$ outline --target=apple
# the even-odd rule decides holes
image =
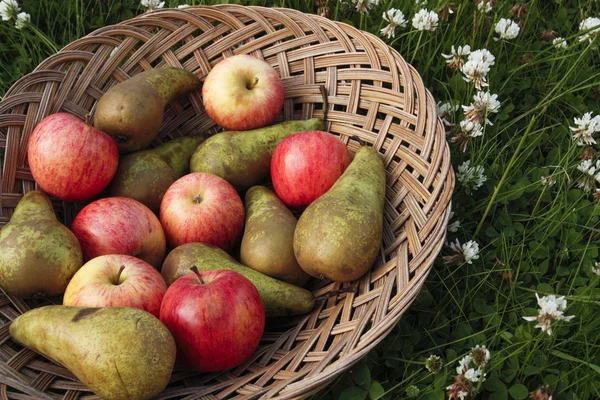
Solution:
[[[70,306],[101,307],[129,307],[142,309],[152,314],[158,318],[163,297],[167,289],[166,283],[159,272],[151,265],[133,256],[112,254],[95,257],[82,266],[75,274],[66,288],[63,299],[63,305]]]
[[[209,117],[226,130],[243,131],[259,128],[269,125],[281,111],[284,103],[284,89],[282,81],[275,69],[265,61],[249,55],[236,55],[224,59],[217,63],[208,74],[205,79],[202,90],[202,98],[204,107]]]
[[[29,139],[27,152],[29,167],[34,179],[42,190],[59,199],[67,201],[86,201],[95,197],[105,189],[115,175],[118,166],[119,156],[117,145],[111,137],[75,116],[64,112],[49,115],[40,121],[34,129]]]
[[[272,182],[277,196],[289,207],[293,208],[307,206],[331,188],[350,163],[352,158],[348,148],[334,135],[321,131],[306,131],[291,135],[283,139],[275,148],[270,167]]]
[[[147,207],[136,200],[124,197],[108,197],[93,201],[83,208],[76,216],[70,228],[81,244],[85,262],[105,254],[116,254],[131,255],[141,259],[159,269],[165,256],[166,246],[166,241],[162,226],[156,215]]]
[[[236,189],[224,179],[213,174],[201,172],[195,172],[186,175],[175,181],[167,190],[161,202],[160,211],[160,218],[168,244],[173,248],[189,242],[199,242],[211,244],[220,247],[225,250],[230,250],[240,237],[244,226],[245,212],[243,203]]]
[[[214,372],[228,370],[237,366],[248,359],[257,347],[263,334],[266,319],[264,306],[258,291],[252,282],[239,273],[228,270],[217,270],[201,272],[193,265],[194,273],[180,277],[167,289],[160,308],[160,320],[169,330],[176,341],[178,358],[185,366],[203,372]]]

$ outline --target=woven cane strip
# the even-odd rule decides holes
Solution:
[[[326,86],[329,102],[326,129],[339,137],[354,153],[362,140],[378,150],[388,171],[383,243],[373,268],[359,281],[344,283],[320,282],[311,288],[316,296],[326,296],[310,314],[269,322],[259,348],[249,360],[233,370],[221,373],[201,374],[175,369],[169,387],[157,399],[214,399],[303,398],[319,390],[373,349],[391,330],[419,292],[444,241],[454,181],[442,124],[436,116],[434,99],[425,88],[417,71],[380,39],[350,26],[293,10],[227,5],[150,12],[114,26],[101,28],[63,48],[13,85],[0,103],[0,154],[1,158],[0,227],[8,222],[21,195],[37,187],[27,166],[27,141],[35,125],[47,115],[64,110],[83,118],[94,113],[95,103],[110,87],[142,71],[162,65],[172,65],[192,71],[202,79],[221,58],[245,53],[264,59],[280,73],[286,90],[284,109],[278,121],[323,116],[319,86]],[[8,323],[0,327],[0,399],[97,399],[68,370],[14,343],[8,334]],[[201,96],[196,92],[168,106],[155,145],[185,135],[214,134],[220,129],[204,113]],[[9,321],[30,308],[60,302],[60,298],[22,301],[2,293],[0,297],[0,315]],[[53,200],[57,215],[68,227],[83,205]]]

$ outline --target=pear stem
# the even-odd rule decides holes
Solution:
[[[121,265],[116,277],[116,278],[114,282],[115,285],[119,285],[120,283],[120,277],[122,273],[125,268],[125,266],[123,265]]]
[[[253,82],[252,82],[245,87],[249,90],[250,90],[254,88],[258,83],[259,82],[259,78],[257,77],[255,77]]]
[[[326,300],[330,298],[341,294],[350,292],[355,293],[359,290],[356,286],[348,286],[348,287],[337,290],[332,291],[324,295],[316,297],[315,300],[316,301]]]
[[[320,85],[319,88],[320,92],[322,96],[323,104],[323,122],[327,122],[328,106],[328,101],[327,90],[324,85]]]
[[[200,284],[205,284],[204,280],[202,278],[198,269],[196,265],[193,265],[190,269],[195,273],[198,278],[200,282]]]
[[[86,125],[90,125],[90,120],[91,116],[89,113],[85,115],[85,119],[84,122]]]

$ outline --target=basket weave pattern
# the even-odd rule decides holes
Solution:
[[[111,86],[147,69],[163,65],[182,67],[203,78],[221,58],[243,53],[263,58],[281,74],[287,95],[281,119],[305,119],[323,114],[319,85],[325,85],[328,95],[327,131],[339,136],[353,153],[359,146],[358,138],[379,150],[386,166],[387,184],[383,243],[376,264],[361,280],[342,284],[324,281],[310,288],[316,296],[324,296],[311,314],[269,322],[259,348],[245,364],[225,373],[201,374],[175,369],[170,385],[157,399],[207,399],[302,398],[316,392],[363,357],[388,334],[417,295],[444,241],[454,180],[443,127],[436,115],[435,103],[416,70],[378,38],[350,26],[293,10],[225,5],[150,12],[118,25],[102,28],[66,46],[12,86],[0,104],[0,208],[0,226],[7,224],[22,194],[37,187],[27,165],[27,142],[33,128],[44,116],[63,110],[83,118],[93,113],[96,102]],[[0,399],[94,399],[92,395],[68,370],[14,343],[7,332],[10,322],[0,327]],[[167,106],[163,124],[155,145],[184,135],[211,134],[220,129],[205,114],[199,93],[194,93]],[[25,311],[61,299],[21,300],[0,292],[0,315],[10,321]],[[55,212],[68,227],[83,204],[54,201]],[[350,286],[353,290],[337,292]]]

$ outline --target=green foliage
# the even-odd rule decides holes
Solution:
[[[600,202],[578,185],[584,174],[577,169],[585,149],[572,139],[573,120],[588,112],[600,114],[600,40],[578,41],[581,17],[600,17],[600,1],[528,1],[528,13],[519,19],[510,12],[516,2],[499,0],[490,13],[477,12],[473,1],[425,0],[428,8],[438,11],[449,2],[455,5],[454,12],[432,32],[416,31],[410,21],[419,8],[413,0],[382,0],[367,13],[360,13],[350,1],[327,0],[334,19],[378,35],[387,22],[381,16],[390,7],[403,11],[408,24],[396,29],[394,38],[381,37],[418,70],[425,84],[438,101],[469,106],[478,90],[463,79],[463,72],[449,67],[441,53],[450,54],[452,46],[470,45],[471,50],[487,48],[496,58],[487,75],[490,93],[497,94],[501,105],[497,113],[487,114],[493,125],[485,125],[482,137],[468,138],[464,152],[453,140],[465,115],[462,108],[448,112],[448,135],[455,172],[467,160],[471,166],[482,166],[486,180],[469,194],[465,182],[457,182],[453,199],[454,221],[460,221],[460,228],[448,234],[448,241],[464,243],[473,240],[479,244],[478,259],[444,261],[443,256],[457,256],[453,248],[445,247],[419,296],[392,331],[369,355],[312,399],[364,400],[410,398],[443,400],[456,377],[458,362],[477,345],[485,345],[492,355],[484,370],[486,378],[473,384],[475,397],[486,399],[523,399],[543,385],[548,385],[560,399],[600,399],[600,276],[592,271],[598,258],[600,234]],[[31,14],[31,26],[18,31],[10,22],[0,21],[0,95],[58,48],[100,27],[120,22],[146,11],[136,0],[82,1],[20,0],[22,9]],[[535,294],[564,296],[568,303],[565,315],[575,315],[571,321],[554,321],[551,336],[521,318],[539,314]],[[295,8],[310,13],[318,10],[314,0],[249,0],[232,3]],[[502,17],[520,21],[521,30],[515,39],[495,41],[494,26]],[[539,37],[551,29],[567,39],[568,47],[561,50]],[[425,368],[425,360],[431,355],[440,356],[446,365],[435,375]],[[586,151],[595,164],[599,147],[593,143]],[[188,4],[214,4],[228,1],[192,1]],[[184,2],[166,0],[172,8]]]

